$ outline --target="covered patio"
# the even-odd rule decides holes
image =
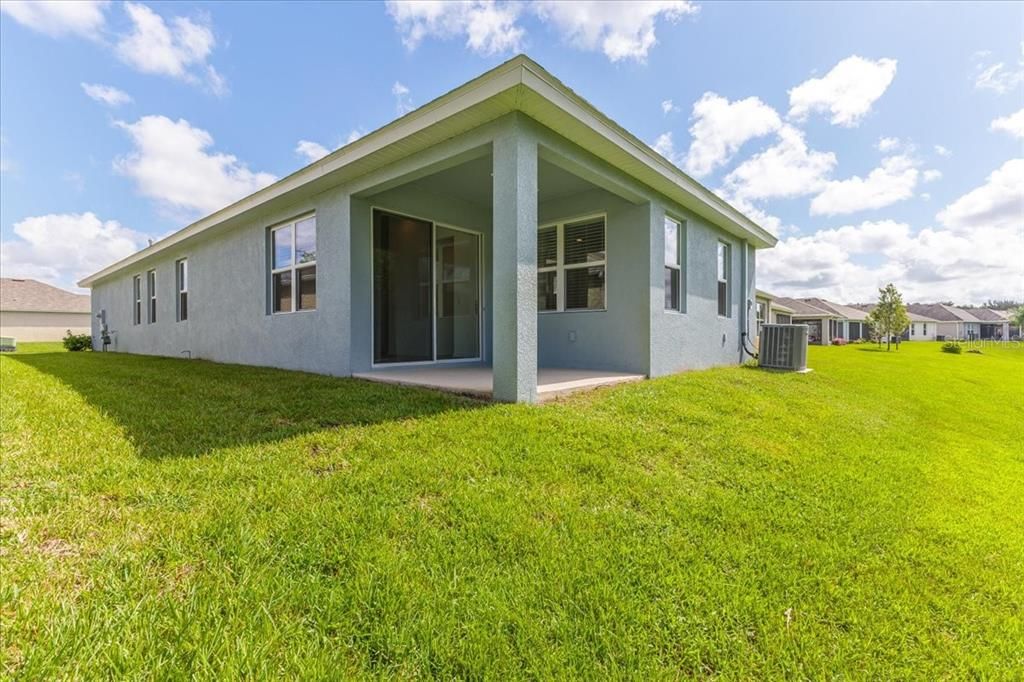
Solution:
[[[650,244],[651,206],[635,187],[583,151],[514,114],[482,126],[445,148],[430,150],[362,179],[350,195],[352,302],[352,375],[361,379],[432,388],[501,401],[538,402],[576,390],[640,379],[649,374]]]
[[[493,368],[479,364],[428,364],[430,365],[385,367],[355,374],[355,378],[376,382],[435,389],[483,399],[493,399]],[[645,379],[643,374],[567,368],[539,368],[537,375],[537,401],[544,402],[575,392]]]

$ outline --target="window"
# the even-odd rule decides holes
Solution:
[[[188,318],[188,263],[187,259],[181,259],[176,262],[177,316],[177,321],[186,321]]]
[[[147,272],[148,311],[148,323],[152,324],[156,322],[157,305],[156,290],[156,270],[151,270]]]
[[[271,229],[270,234],[271,262],[271,309],[274,314],[316,309],[316,227],[315,216],[308,216]]]
[[[724,242],[718,242],[717,265],[717,276],[718,280],[717,284],[718,316],[731,317],[731,308],[729,300],[729,281],[731,272],[731,246]]]
[[[911,336],[915,336],[916,325],[915,324],[911,324],[910,327],[910,334]]]
[[[673,219],[666,217],[664,221],[665,237],[665,275],[664,280],[665,310],[683,311],[682,273],[681,262],[683,232],[682,225]]]
[[[137,275],[133,277],[133,324],[137,325],[141,324],[142,314],[141,316],[142,304],[142,295],[141,276]]]
[[[923,323],[922,326],[923,331],[922,332],[923,335],[927,336],[928,333],[927,328],[927,323]]]
[[[538,311],[601,310],[605,309],[606,283],[605,219],[601,217],[543,227],[538,232]]]
[[[756,321],[757,333],[760,334],[761,328],[766,322],[766,316],[767,302],[758,300],[756,304]]]

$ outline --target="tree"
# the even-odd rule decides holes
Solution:
[[[1011,311],[1010,323],[1014,326],[1016,326],[1024,332],[1024,304]]]
[[[884,336],[887,351],[891,349],[891,340],[894,335],[898,337],[909,327],[910,321],[901,295],[891,282],[884,288],[879,290],[879,298],[877,304],[868,317],[868,322],[872,329],[880,338]]]

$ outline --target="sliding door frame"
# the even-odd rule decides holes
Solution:
[[[484,357],[485,341],[485,300],[484,296],[486,277],[484,253],[484,234],[481,232],[372,204],[370,208],[369,240],[370,276],[370,340],[371,368],[482,362]],[[405,218],[429,224],[431,245],[431,287],[430,301],[431,313],[431,360],[424,360],[400,362],[376,362],[375,334],[376,322],[374,318],[376,309],[375,302],[376,291],[375,286],[374,258],[375,244],[374,233],[377,212],[385,213],[400,218]],[[437,360],[437,291],[438,275],[436,266],[437,250],[437,227],[472,235],[477,237],[478,287],[477,298],[478,334],[478,352],[476,357]]]

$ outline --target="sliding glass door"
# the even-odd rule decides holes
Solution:
[[[480,358],[480,318],[479,235],[438,226],[435,229],[435,262],[436,360]]]
[[[480,310],[480,238],[478,234],[435,225],[429,222],[375,210],[373,220],[373,359],[375,364],[443,361],[480,358],[481,319]]]

